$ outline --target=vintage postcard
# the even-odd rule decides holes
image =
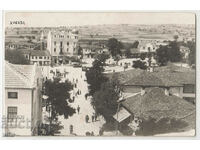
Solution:
[[[104,136],[132,137],[145,136],[177,136],[182,137],[196,135],[196,60],[196,14],[191,12],[32,12],[6,11],[4,15],[4,84],[2,128],[4,137],[35,136],[91,136],[95,137]]]

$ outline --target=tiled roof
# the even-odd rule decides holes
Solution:
[[[133,78],[126,83],[124,84],[127,85],[132,85],[147,86],[161,86],[165,85],[161,79],[157,77],[153,74],[149,72],[145,71],[143,71],[143,72],[139,74],[139,75],[134,78]]]
[[[5,87],[8,88],[33,88],[34,84],[35,65],[17,65],[11,64],[7,62],[5,64]]]
[[[32,56],[50,56],[50,55],[49,51],[45,50],[32,50],[22,49],[18,49],[20,50],[16,50],[24,54],[30,54]]]
[[[122,72],[118,72],[105,74],[108,78],[113,78],[111,77],[116,76],[120,82],[122,84],[126,83],[128,81],[133,78],[134,78],[139,75],[144,71],[140,69],[133,69],[135,70],[130,70]]]
[[[31,55],[36,56],[50,56],[50,55],[49,51],[45,50],[31,50]]]
[[[151,88],[145,91],[147,92],[144,95],[138,94],[134,96],[127,98],[122,104],[125,108],[134,114],[134,115],[144,119],[148,119],[150,116],[156,119],[167,118],[165,117],[180,119],[184,118],[189,115],[194,113],[195,115],[195,106],[192,104],[186,101],[185,100],[173,95],[168,96],[164,94],[164,89],[160,88]]]
[[[187,70],[182,71],[177,69],[178,70],[161,70],[163,69],[152,72],[143,71],[138,75],[132,78],[124,83],[126,85],[130,85],[147,86],[168,86],[166,87],[175,86],[181,86],[184,84],[195,84],[195,72],[193,71],[185,71]],[[134,72],[133,73],[134,75]]]

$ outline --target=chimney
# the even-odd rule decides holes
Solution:
[[[169,88],[167,86],[165,89],[165,95],[168,96],[170,95]]]
[[[145,88],[146,87],[141,87],[141,96],[142,96],[146,93]]]

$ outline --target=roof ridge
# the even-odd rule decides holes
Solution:
[[[11,66],[13,70],[14,70],[21,75],[29,80],[29,78],[22,72],[21,72],[15,68],[13,64],[9,65]],[[16,64],[15,66],[17,66]]]
[[[28,83],[30,83],[28,77],[27,77],[23,74],[19,72],[19,71],[14,68],[14,65],[7,62],[6,63],[8,68],[11,70],[21,79],[23,83],[30,87],[32,85]],[[27,82],[25,82],[26,79]]]

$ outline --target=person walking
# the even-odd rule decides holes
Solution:
[[[74,133],[73,132],[73,125],[70,125],[70,134]]]
[[[89,116],[87,114],[85,118],[86,119],[86,123],[90,122],[89,121]]]
[[[99,131],[99,136],[102,136],[103,134],[103,129],[101,127]]]
[[[94,122],[94,115],[92,115],[92,122]]]
[[[97,121],[97,114],[95,112],[94,117],[95,121]]]
[[[94,132],[92,131],[90,135],[93,136],[94,136]]]
[[[85,95],[85,99],[87,100],[88,94],[87,92]]]
[[[77,111],[79,115],[80,110],[80,106],[78,104]]]

